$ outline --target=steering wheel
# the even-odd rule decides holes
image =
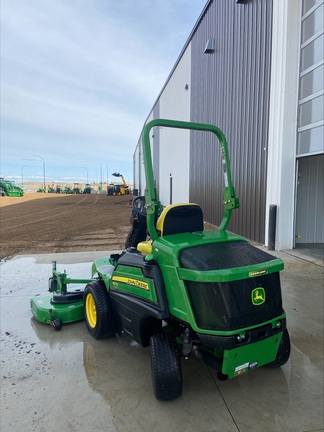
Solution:
[[[137,212],[143,216],[146,216],[145,199],[145,197],[143,196],[139,196],[135,198],[134,198],[132,202],[132,208],[136,210]]]

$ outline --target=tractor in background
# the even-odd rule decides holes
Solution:
[[[54,182],[52,184],[48,184],[47,191],[49,193],[56,193],[56,186]]]
[[[107,186],[107,195],[114,195],[114,185],[115,184],[111,183]]]
[[[83,193],[83,192],[79,184],[80,183],[74,183],[74,186],[72,190],[74,194],[79,194]]]
[[[107,186],[107,195],[112,195],[116,196],[125,195],[129,194],[129,187],[126,182],[122,174],[116,172],[112,174],[112,175],[116,177],[120,177],[122,179],[122,183],[118,182],[112,183]]]
[[[66,185],[63,190],[63,193],[66,194],[72,194],[74,193],[72,187],[68,185]]]
[[[83,191],[84,194],[90,194],[92,193],[94,189],[92,188],[90,184],[87,183],[84,188]]]
[[[14,181],[12,181],[5,179],[1,177],[0,180],[0,192],[1,196],[14,196],[19,197],[24,195],[24,192],[22,188],[15,185]]]

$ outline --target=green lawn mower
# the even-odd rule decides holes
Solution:
[[[283,269],[283,261],[253,246],[245,239],[226,231],[233,209],[240,207],[232,183],[226,139],[221,130],[212,125],[158,119],[148,123],[143,130],[143,150],[146,181],[145,197],[139,196],[132,201],[131,226],[123,252],[96,259],[92,266],[92,280],[88,281],[83,293],[83,310],[86,325],[91,335],[97,339],[114,336],[118,332],[126,333],[143,347],[150,346],[154,396],[159,400],[168,401],[178,398],[182,392],[181,358],[189,359],[190,355],[195,355],[217,370],[218,379],[234,378],[262,366],[279,367],[286,363],[290,354],[290,342],[282,302],[279,272]],[[149,134],[153,127],[176,128],[210,132],[220,147],[224,180],[224,216],[217,230],[204,231],[203,213],[199,205],[192,203],[183,203],[170,205],[163,209],[158,197],[154,182]],[[33,312],[36,318],[38,307],[35,303]]]

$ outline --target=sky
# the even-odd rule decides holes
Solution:
[[[124,175],[126,181],[133,182],[133,156],[143,125],[153,106],[196,22],[205,5],[207,0],[1,0],[1,157],[0,176],[16,182],[43,181],[45,168],[45,182],[108,182],[116,180],[111,174],[117,171]]]

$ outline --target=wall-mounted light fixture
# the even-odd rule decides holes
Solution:
[[[205,47],[204,52],[204,53],[208,53],[209,54],[214,52],[215,50],[215,40],[212,38],[208,40]]]

